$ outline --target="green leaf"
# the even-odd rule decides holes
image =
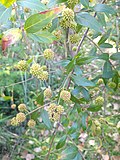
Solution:
[[[74,68],[75,64],[75,59],[74,59],[71,61],[70,62],[65,68],[67,72],[68,75]]]
[[[44,14],[40,14],[38,13],[31,16],[26,20],[24,28],[26,31],[26,32],[30,33],[34,33],[39,31],[49,23],[51,22],[54,16],[55,16],[53,11],[49,11],[51,12],[48,12]]]
[[[63,156],[62,160],[73,160],[76,156],[78,154],[78,150],[77,147],[73,146],[69,146],[71,147],[67,147],[61,154],[62,158]]]
[[[38,104],[43,105],[44,103],[44,95],[42,91],[37,98],[36,99],[36,100]]]
[[[89,0],[82,0],[80,1],[83,6],[87,8],[89,7]]]
[[[82,157],[80,153],[78,151],[78,153],[73,160],[82,160]]]
[[[84,12],[80,13],[79,12],[76,16],[77,23],[86,27],[93,29],[98,32],[103,32],[103,29],[101,24],[92,16],[88,13]]]
[[[13,7],[7,8],[0,4],[0,25],[1,25],[7,22],[10,16],[11,16],[12,8]]]
[[[83,57],[78,57],[76,60],[76,64],[79,65],[87,64],[91,62],[91,61],[95,59],[95,57],[85,57],[81,58]]]
[[[110,60],[109,59],[109,54],[105,53],[104,53],[100,55],[99,54],[98,59],[102,59],[106,61]]]
[[[113,48],[113,45],[112,45],[108,43],[103,43],[98,47],[103,48]]]
[[[116,11],[111,7],[105,4],[97,4],[96,6],[95,4],[94,10],[97,12],[103,12],[109,14],[116,14]]]
[[[77,84],[79,86],[84,86],[82,87],[91,86],[95,86],[95,84],[91,81],[89,81],[89,80],[85,78],[80,76],[81,75],[74,76],[73,74],[72,78],[75,84]]]
[[[67,136],[65,134],[59,141],[56,146],[56,149],[58,149],[62,148],[65,144]]]
[[[83,112],[82,115],[82,126],[83,130],[86,130],[87,126],[86,121],[88,116],[87,112]]]
[[[114,60],[117,61],[115,60],[120,60],[120,52],[116,53],[115,53],[110,56],[110,59]]]
[[[87,108],[88,111],[95,112],[99,112],[97,111],[101,110],[101,106],[99,106],[92,104],[92,106],[91,104],[89,108]]]
[[[102,26],[106,26],[105,15],[101,13],[99,13],[98,15],[97,13],[98,20],[101,24]]]
[[[98,45],[100,45],[106,41],[109,37],[112,29],[110,29],[107,31],[108,32],[104,34],[101,38],[98,43]]]
[[[39,1],[41,0],[17,0],[17,4],[23,7],[26,7],[32,9],[38,10],[39,12],[42,11],[47,10],[47,7],[43,4]]]
[[[109,61],[108,61],[104,63],[103,73],[102,77],[107,79],[112,78],[113,74],[112,67]]]
[[[49,119],[49,116],[46,110],[44,110],[41,112],[41,116],[43,121],[46,126],[50,129],[52,128],[52,125]]]
[[[51,33],[47,31],[39,31],[41,32],[37,32],[33,34],[31,33],[28,34],[29,37],[35,41],[41,43],[51,43],[55,40],[55,36]]]

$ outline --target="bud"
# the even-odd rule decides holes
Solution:
[[[12,104],[11,107],[11,109],[15,109],[16,108],[16,104]]]
[[[112,82],[109,82],[108,85],[109,88],[114,89],[116,88],[116,83]]]
[[[30,119],[27,124],[28,126],[28,127],[32,128],[35,127],[36,123],[33,119]]]
[[[62,90],[60,94],[60,98],[64,100],[65,101],[69,101],[71,97],[71,95],[69,91],[63,90]]]
[[[50,60],[54,58],[54,52],[50,49],[46,49],[43,54],[44,54],[44,58],[48,59],[49,60]]]
[[[25,121],[26,119],[26,117],[24,113],[21,112],[16,115],[16,120],[20,123]]]
[[[26,105],[25,104],[21,104],[18,106],[18,110],[21,112],[23,112],[27,110]]]
[[[102,106],[104,103],[104,98],[100,96],[95,99],[95,104],[98,105]]]
[[[100,78],[97,82],[98,85],[105,83],[104,82],[102,78]]]

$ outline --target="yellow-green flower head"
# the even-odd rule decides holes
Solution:
[[[41,69],[41,71],[37,78],[43,81],[46,81],[48,78],[48,72],[46,71],[42,71]]]
[[[113,89],[116,88],[116,83],[112,82],[109,82],[108,85],[108,87]]]
[[[18,110],[21,112],[23,112],[27,110],[26,105],[25,104],[21,104],[18,106]]]
[[[58,121],[60,119],[60,115],[64,112],[64,110],[63,106],[59,105],[58,107],[56,104],[52,103],[52,105],[51,103],[48,109],[49,118],[53,121]]]
[[[15,118],[17,117],[13,117],[10,122],[11,125],[14,126],[18,126],[19,124],[18,120]]]
[[[36,63],[32,64],[32,66],[30,68],[30,72],[33,76],[37,77],[40,73],[41,69],[40,65],[37,63]]]
[[[104,103],[104,98],[100,96],[95,99],[95,104],[98,105],[102,106]]]
[[[72,30],[76,30],[77,24],[75,21],[71,21],[69,24],[69,28],[74,29]]]
[[[22,71],[26,71],[28,69],[28,65],[26,61],[24,60],[22,60],[18,62],[17,67],[18,69]]]
[[[73,9],[75,6],[75,5],[79,3],[79,0],[67,0],[68,4],[68,7]]]
[[[33,119],[30,119],[27,124],[28,126],[28,127],[32,128],[35,127],[36,123]]]
[[[69,101],[71,97],[71,93],[69,91],[63,90],[62,90],[60,94],[60,98],[64,100],[65,101]]]
[[[79,42],[80,37],[79,36],[78,34],[74,34],[70,35],[70,40],[72,44]]]
[[[23,113],[21,112],[16,115],[16,120],[20,123],[24,122],[26,119],[26,115]]]
[[[68,22],[75,20],[74,19],[74,13],[72,9],[67,8],[63,10],[62,15],[64,20]]]
[[[52,60],[54,57],[54,52],[50,49],[46,49],[43,54],[44,54],[44,58],[46,58],[48,60]]]
[[[100,78],[97,82],[98,85],[105,83],[104,82],[102,78]]]
[[[49,98],[53,97],[52,96],[52,92],[50,88],[46,88],[44,91],[44,97]]]

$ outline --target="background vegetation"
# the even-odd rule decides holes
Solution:
[[[24,159],[29,160],[99,160],[120,160],[120,118],[119,116],[120,102],[120,26],[119,11],[120,1],[110,0],[59,0],[44,0],[40,1],[28,0],[0,0],[0,7],[0,92],[0,159],[5,160],[20,160]]]

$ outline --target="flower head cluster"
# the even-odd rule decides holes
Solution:
[[[61,115],[64,111],[64,110],[63,106],[59,105],[57,107],[57,105],[53,103],[51,104],[50,105],[48,109],[49,118],[53,121],[58,121],[59,120]]]
[[[49,72],[45,71],[47,67],[43,66],[45,67],[42,66],[42,68],[38,63],[34,63],[30,68],[30,73],[35,77],[36,77],[41,80],[47,80],[48,78],[48,73]]]
[[[22,61],[19,61],[16,67],[18,67],[16,68],[22,71],[26,71],[28,69],[28,65],[26,61],[24,60],[20,60]]]
[[[50,49],[45,49],[43,55],[44,55],[44,59],[45,58],[48,60],[52,60],[54,57],[54,52]]]
[[[68,101],[70,101],[71,95],[72,94],[68,91],[64,90],[62,90],[60,94],[60,98],[67,102]]]

